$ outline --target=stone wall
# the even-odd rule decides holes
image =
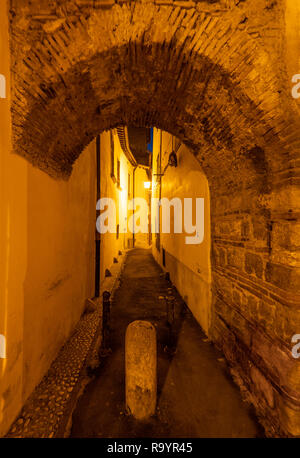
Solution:
[[[210,335],[223,350],[235,371],[237,380],[246,390],[256,407],[269,434],[300,435],[300,417],[299,362],[291,357],[291,336],[300,332],[299,277],[299,114],[297,103],[291,96],[291,77],[288,59],[296,54],[294,36],[288,35],[291,3],[267,0],[181,1],[42,1],[12,0],[10,7],[11,31],[12,109],[14,151],[54,177],[67,179],[72,171],[72,165],[84,148],[98,132],[121,124],[159,127],[175,135],[194,152],[208,178],[211,198],[213,318]]]

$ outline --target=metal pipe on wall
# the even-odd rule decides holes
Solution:
[[[100,265],[101,235],[96,228],[95,235],[95,297],[99,297],[100,291]],[[97,203],[101,196],[101,187],[100,164],[100,154],[101,150],[100,146],[100,135],[97,135],[96,140],[96,193],[97,197],[96,199]],[[96,221],[98,217],[100,212],[100,211],[96,210]]]

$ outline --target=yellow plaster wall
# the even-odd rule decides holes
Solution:
[[[101,243],[100,246],[100,282],[105,278],[105,270],[110,268],[113,263],[113,259],[118,257],[119,249],[122,253],[128,246],[127,239],[132,239],[132,234],[127,232],[122,232],[127,226],[127,222],[128,214],[127,210],[128,196],[128,172],[131,177],[131,188],[132,184],[133,166],[130,164],[122,150],[117,133],[113,129],[114,147],[114,170],[115,178],[117,175],[117,160],[120,160],[120,188],[115,180],[111,176],[112,169],[111,158],[111,142],[110,131],[102,133],[100,137],[100,152],[101,198],[112,198],[116,205],[117,224],[120,226],[119,238],[117,240],[117,234],[108,232],[100,236]]]
[[[166,253],[166,264],[165,269],[170,272],[171,279],[205,332],[208,333],[210,324],[211,302],[211,282],[210,249],[211,244],[210,227],[209,189],[207,180],[199,164],[191,152],[182,144],[177,153],[178,167],[168,167],[162,179],[161,188],[161,196],[171,199],[175,197],[182,199],[182,207],[184,198],[192,198],[203,197],[205,201],[204,216],[204,239],[202,243],[197,245],[189,245],[185,243],[185,237],[189,234],[174,234],[172,228],[173,213],[171,211],[171,234],[160,234],[161,248],[160,252],[156,249],[155,236],[153,234],[153,253],[158,262],[162,265],[162,247]],[[166,132],[162,132],[162,144],[160,149],[160,141],[161,131],[154,128],[153,159],[153,173],[157,173],[157,156],[161,148],[162,154],[162,173],[167,164],[169,155],[178,141]],[[158,185],[155,189],[155,177],[153,177],[153,197],[159,197]]]
[[[39,382],[78,321],[83,310],[86,298],[92,296],[94,291],[94,265],[95,209],[96,201],[95,144],[90,144],[75,164],[73,173],[69,181],[55,181],[39,170],[34,168],[18,156],[13,154],[11,145],[10,86],[7,6],[5,0],[0,0],[1,27],[0,32],[0,73],[5,75],[7,84],[7,99],[0,99],[0,235],[0,334],[4,335],[6,340],[6,359],[0,359],[0,436],[4,435],[28,396]]]

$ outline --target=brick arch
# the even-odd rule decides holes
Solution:
[[[273,120],[274,96],[277,92],[274,78],[266,63],[266,53],[238,27],[243,20],[239,14],[220,17],[180,8],[162,7],[147,3],[147,17],[143,3],[138,3],[135,7],[115,5],[114,9],[94,12],[87,17],[79,16],[75,21],[66,19],[54,33],[45,33],[42,41],[24,54],[24,59],[14,63],[13,131],[15,151],[54,177],[69,177],[74,161],[89,141],[100,131],[122,124],[151,125],[163,128],[176,135],[196,152],[208,176],[215,177],[220,160],[232,173],[247,163],[254,172],[265,173],[285,148],[274,131]],[[254,75],[256,79],[256,94],[244,81],[244,76]],[[263,89],[267,86],[272,95],[271,104]],[[232,51],[229,59],[225,52],[228,47]],[[263,137],[272,131],[268,138]]]
[[[123,124],[159,127],[177,136],[194,151],[207,176],[211,190],[213,297],[213,319],[211,336],[222,348],[227,358],[238,371],[238,381],[248,389],[270,433],[298,433],[300,399],[295,390],[294,377],[288,376],[285,367],[294,375],[295,363],[290,356],[290,339],[299,321],[299,275],[295,268],[293,206],[291,192],[284,187],[295,178],[292,172],[293,154],[299,143],[298,123],[290,106],[293,102],[279,84],[280,72],[260,41],[253,38],[245,26],[246,16],[241,10],[231,8],[219,14],[216,10],[203,11],[197,7],[184,8],[137,1],[102,10],[85,9],[68,12],[56,20],[50,19],[39,28],[32,18],[32,28],[24,31],[25,17],[17,23],[12,20],[13,45],[12,52],[13,87],[12,102],[14,151],[55,178],[68,178],[72,171],[72,165],[89,141],[101,131]],[[284,229],[287,240],[280,240]]]

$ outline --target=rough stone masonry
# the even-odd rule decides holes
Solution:
[[[236,380],[254,405],[269,435],[300,435],[300,364],[291,355],[291,337],[300,332],[299,219],[299,147],[299,105],[291,96],[290,60],[297,54],[295,41],[288,30],[288,19],[298,7],[294,1],[259,0],[159,1],[72,1],[10,0],[13,138],[15,151],[56,179],[68,179],[72,171],[72,165],[84,148],[99,132],[121,125],[156,126],[175,135],[192,150],[203,167],[210,184],[212,224],[213,312],[211,319],[210,336],[223,351],[231,366]]]

